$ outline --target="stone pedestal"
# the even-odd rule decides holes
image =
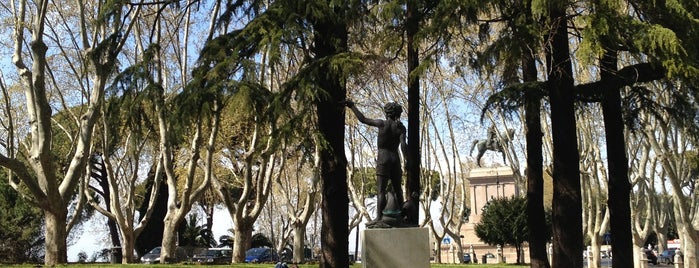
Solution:
[[[491,168],[476,168],[470,171],[467,179],[469,180],[470,202],[471,213],[469,216],[469,223],[477,224],[480,220],[482,209],[486,203],[493,199],[497,199],[502,198],[516,196],[518,191],[515,184],[513,173],[510,167],[493,167]]]
[[[362,232],[362,263],[364,268],[394,268],[399,267],[426,268],[430,268],[430,256],[429,233],[428,228],[393,228],[389,229],[367,229]]]

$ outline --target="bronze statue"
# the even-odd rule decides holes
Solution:
[[[473,140],[472,147],[470,153],[472,155],[474,148],[478,147],[478,153],[476,157],[476,162],[478,167],[482,167],[480,161],[485,152],[488,150],[499,152],[502,154],[503,160],[506,164],[505,149],[505,144],[510,142],[514,135],[514,129],[508,129],[506,135],[498,137],[495,127],[491,125],[488,130],[488,136],[486,140]]]
[[[406,132],[406,128],[399,120],[402,112],[402,108],[398,103],[392,102],[386,103],[383,110],[387,119],[373,119],[367,118],[359,111],[354,102],[350,100],[346,100],[345,105],[351,109],[359,121],[365,124],[378,128],[377,144],[378,150],[376,169],[378,197],[377,198],[377,214],[373,223],[391,221],[387,225],[396,226],[402,222],[401,207],[404,203],[404,199],[401,187],[402,175],[401,159],[398,150],[400,148],[404,156],[407,154]],[[389,197],[386,190],[390,181],[392,192]],[[390,218],[391,219],[384,219],[384,215]],[[387,201],[390,201],[390,206],[387,206]]]

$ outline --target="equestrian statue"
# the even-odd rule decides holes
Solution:
[[[476,162],[478,167],[482,167],[480,161],[485,152],[488,150],[496,151],[501,153],[503,158],[503,162],[506,163],[505,149],[505,145],[511,141],[514,136],[514,129],[507,129],[507,134],[499,137],[494,126],[491,125],[488,130],[488,135],[487,139],[483,140],[479,140],[477,139],[472,142],[472,146],[470,151],[470,155],[472,155],[474,148],[478,147],[478,153],[476,157]]]

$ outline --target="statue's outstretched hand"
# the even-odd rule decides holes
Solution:
[[[352,100],[348,99],[344,101],[344,105],[350,108],[354,107],[354,102]]]

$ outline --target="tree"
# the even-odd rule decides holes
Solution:
[[[422,107],[431,107],[425,109],[427,128],[432,130],[427,132],[422,136],[426,143],[425,158],[430,166],[424,167],[434,171],[433,176],[428,172],[423,172],[422,176],[428,180],[437,176],[439,181],[438,194],[435,201],[439,202],[440,210],[439,215],[430,215],[431,219],[428,224],[432,230],[436,230],[434,225],[438,224],[443,230],[442,234],[434,233],[435,241],[441,241],[446,234],[452,238],[457,247],[459,260],[463,259],[463,250],[460,232],[464,222],[463,217],[468,209],[469,192],[466,184],[467,167],[458,149],[458,139],[456,130],[461,120],[452,107],[453,103],[448,98],[454,94],[453,89],[436,81],[432,93],[424,93],[421,103]],[[442,122],[446,123],[446,130],[440,131],[438,125]],[[435,77],[428,80],[437,81],[444,81]],[[438,254],[436,261],[441,261],[441,254]],[[439,118],[439,114],[443,114],[444,118]],[[428,199],[427,204],[433,200]],[[436,243],[436,247],[441,245]]]
[[[692,149],[694,142],[689,138],[690,134],[677,127],[662,122],[672,121],[668,112],[660,113],[661,118],[649,117],[645,118],[649,127],[643,129],[642,134],[647,145],[652,151],[647,152],[652,164],[643,169],[647,172],[653,168],[662,167],[662,188],[668,188],[659,192],[667,191],[672,197],[673,212],[677,229],[682,245],[682,251],[684,255],[685,267],[696,267],[696,259],[695,255],[697,241],[699,241],[699,232],[693,223],[694,215],[691,211],[696,211],[696,204],[695,186],[696,178],[694,173],[695,169],[695,151]],[[644,224],[637,222],[635,228],[640,239],[644,239],[650,230],[652,223],[644,222]],[[657,90],[654,97],[666,105],[672,91],[662,90]],[[639,176],[639,187],[643,186],[646,191],[650,191],[653,181],[647,176]],[[633,216],[640,217],[645,215],[652,215],[650,211],[639,211]],[[647,194],[639,193],[639,199],[643,200],[651,197]],[[647,206],[649,202],[643,202],[643,209],[652,209]],[[640,173],[650,175],[653,173]]]
[[[208,57],[202,59],[189,78],[188,60],[187,54],[180,51],[190,49],[190,28],[192,24],[187,24],[182,37],[163,33],[180,33],[180,23],[167,23],[164,18],[168,14],[175,18],[180,16],[189,18],[190,12],[195,7],[187,4],[184,9],[179,9],[175,2],[164,3],[159,2],[148,6],[148,10],[158,16],[151,16],[141,21],[139,31],[134,36],[136,45],[144,52],[138,56],[133,65],[136,75],[131,77],[130,83],[144,91],[148,100],[152,104],[154,129],[157,134],[156,161],[158,165],[155,174],[164,173],[167,189],[167,200],[165,216],[163,220],[164,228],[161,244],[161,262],[168,263],[174,260],[178,231],[195,201],[199,200],[211,182],[213,174],[213,157],[220,124],[221,109],[224,105],[228,87],[222,87],[226,80],[202,78],[201,74],[206,74]],[[215,23],[210,23],[207,33],[210,39],[214,31]],[[168,82],[177,79],[182,83],[174,84]],[[215,2],[211,10],[217,10],[218,6]],[[181,56],[170,58],[171,53]],[[210,19],[215,21],[215,16]],[[155,179],[161,178],[156,175]]]
[[[279,170],[284,167],[283,152],[274,147],[278,140],[272,133],[274,121],[255,116],[266,112],[261,110],[265,102],[243,105],[229,105],[226,109],[227,114],[235,109],[240,114],[230,123],[237,128],[244,131],[227,133],[223,136],[232,140],[225,148],[220,160],[226,163],[226,173],[215,176],[212,185],[218,195],[226,206],[234,224],[233,262],[237,263],[245,261],[245,251],[252,246],[253,227],[268,199],[271,191],[274,179],[280,175]],[[238,92],[236,97],[245,100],[254,96],[273,95],[265,89],[260,89],[249,93]],[[243,112],[245,106],[254,108]]]
[[[678,25],[694,25],[695,21],[688,20],[694,10],[683,1],[670,4],[638,2],[629,3],[622,1],[591,1],[580,6],[582,18],[568,21],[586,21],[590,23],[576,24],[581,30],[575,30],[580,38],[578,44],[581,49],[576,49],[583,65],[592,62],[599,74],[599,81],[578,85],[575,90],[587,96],[578,96],[579,100],[600,102],[602,106],[606,133],[609,186],[609,209],[611,217],[611,226],[615,241],[614,256],[624,256],[614,259],[614,266],[626,267],[631,265],[632,255],[629,204],[630,185],[624,138],[624,123],[633,130],[634,122],[623,116],[624,112],[632,111],[637,108],[620,106],[631,98],[637,98],[639,93],[644,91],[637,86],[625,96],[620,96],[620,90],[625,87],[666,77],[691,77],[697,67],[687,63],[693,62],[696,52],[685,44],[696,43],[696,34],[690,37],[688,28]],[[628,35],[629,32],[644,33],[639,35]],[[617,65],[632,63],[621,69]],[[586,58],[592,54],[592,60]],[[651,64],[643,63],[644,59]],[[687,107],[682,104],[677,107]]]
[[[153,209],[150,215],[151,220],[146,224],[141,233],[136,239],[135,249],[138,255],[142,256],[154,248],[161,245],[164,228],[163,220],[167,211],[167,204],[168,196],[167,185],[163,183],[159,183],[159,188],[152,187],[160,180],[161,182],[165,180],[165,174],[159,173],[160,178],[156,178],[156,168],[154,165],[149,171],[143,185],[145,189],[144,197],[138,209],[139,215],[139,221],[142,221],[146,216],[151,203],[153,203]],[[157,195],[152,194],[157,191]]]
[[[334,67],[349,50],[348,43],[348,21],[350,14],[351,6],[345,7],[347,9],[334,8],[330,5],[330,1],[323,1],[318,8],[321,13],[309,14],[308,19],[314,29],[313,50],[317,66],[314,72],[318,75],[317,88],[326,94],[326,97],[316,99],[315,104],[317,111],[319,133],[325,145],[320,148],[320,166],[323,196],[321,204],[323,223],[321,231],[321,268],[344,267],[349,267],[348,232],[348,209],[349,199],[347,195],[347,163],[344,153],[344,144],[345,108],[338,103],[345,100],[347,91],[343,78],[346,74],[346,65],[342,70]],[[326,59],[336,59],[337,63]]]
[[[254,1],[250,4],[243,1],[233,1],[227,8],[227,14],[231,14],[240,8],[254,17],[240,33],[240,42],[234,55],[246,57],[252,52],[270,51],[273,59],[282,54],[279,48],[286,48],[288,43],[292,49],[300,49],[304,54],[304,60],[296,74],[289,78],[282,88],[283,96],[286,100],[292,92],[301,107],[305,107],[307,112],[312,112],[317,118],[318,131],[313,133],[319,137],[320,155],[320,174],[323,198],[321,204],[323,214],[321,267],[345,267],[349,265],[348,250],[348,209],[346,160],[344,154],[344,107],[340,104],[346,97],[345,79],[353,72],[357,70],[358,62],[354,56],[349,53],[348,40],[348,25],[352,18],[358,17],[356,12],[362,12],[361,3],[355,2],[345,5],[335,5],[333,1],[310,0],[301,2],[293,1],[275,1],[268,5],[263,1]],[[260,14],[254,13],[263,10]]]
[[[104,163],[98,154],[94,154],[89,163],[90,169],[90,178],[96,182],[96,186],[93,186],[97,193],[103,200],[109,213],[111,210],[111,193],[108,179],[107,178],[107,172]],[[121,247],[119,232],[116,221],[108,218],[107,223],[110,238],[113,247]],[[87,185],[89,185],[88,181]]]
[[[251,246],[252,248],[263,247],[272,247],[273,245],[271,240],[263,234],[259,233],[255,233],[257,234],[252,235],[251,242]]]
[[[282,199],[278,207],[283,209],[279,214],[283,219],[288,219],[290,227],[289,231],[293,233],[293,256],[292,260],[295,264],[304,262],[304,252],[306,237],[306,227],[312,216],[317,210],[318,201],[319,175],[319,147],[315,146],[311,148],[304,148],[295,152],[290,151],[286,153],[289,157],[287,168],[283,170],[283,175],[278,177],[275,181],[280,192],[276,199]],[[277,245],[277,251],[283,251],[287,241],[283,238]],[[307,145],[318,144],[307,137],[305,142],[301,143]]]
[[[587,254],[592,256],[592,261],[587,265],[590,267],[599,267],[601,262],[600,253],[600,247],[602,244],[604,234],[608,232],[610,214],[610,210],[605,206],[607,199],[607,194],[603,189],[608,189],[607,176],[605,169],[599,142],[603,133],[600,120],[597,114],[601,107],[596,104],[584,105],[579,106],[577,116],[579,125],[578,129],[580,149],[580,153],[586,157],[581,157],[581,170],[586,170],[581,175],[581,188],[583,199],[583,227],[584,233],[590,241],[591,251]]]
[[[0,172],[0,246],[0,255],[5,263],[19,263],[34,262],[40,259],[41,247],[43,243],[41,211],[26,202],[13,188],[8,185],[6,175]]]
[[[39,260],[44,238],[41,231],[42,225],[41,211],[23,199],[21,193],[12,188],[9,184],[9,170],[5,169],[0,172],[0,246],[0,256],[10,263],[35,262]],[[0,71],[0,85],[2,105],[0,109],[1,127],[0,151],[8,152],[11,158],[16,151],[15,147],[15,129],[14,125],[18,109],[13,106],[11,99],[15,93],[6,83]]]
[[[583,250],[582,237],[582,211],[580,181],[579,156],[577,144],[576,121],[574,111],[574,84],[569,47],[567,27],[567,3],[563,1],[554,1],[548,5],[547,10],[540,10],[545,16],[547,23],[551,28],[549,45],[546,47],[550,110],[553,145],[553,185],[554,189],[553,202],[553,254],[552,267],[563,267],[578,268],[582,267],[582,255],[580,254]]]
[[[632,224],[629,203],[632,186],[629,177],[629,170],[624,130],[624,125],[634,130],[634,120],[624,120],[624,113],[634,109],[630,107],[622,107],[623,97],[632,97],[635,92],[622,97],[623,88],[642,82],[652,81],[666,77],[696,77],[696,59],[697,51],[688,44],[696,43],[696,34],[689,37],[687,29],[677,25],[696,25],[696,21],[688,18],[695,18],[691,8],[686,8],[691,4],[680,1],[672,4],[664,3],[650,4],[642,1],[631,3],[632,9],[626,9],[624,1],[590,1],[590,24],[582,32],[581,51],[592,52],[598,62],[600,72],[599,81],[591,83],[600,96],[605,126],[606,146],[609,175],[608,202],[611,231],[614,235],[613,260],[613,267],[629,267],[632,263],[632,251],[637,251],[637,247],[632,248]],[[618,65],[628,62],[632,64],[619,70]],[[638,33],[649,33],[638,35],[628,35],[629,29]],[[629,76],[624,71],[630,69],[634,70]],[[630,15],[623,19],[618,19],[626,14]],[[626,58],[627,54],[631,54],[631,58]],[[582,62],[588,62],[583,57]]]
[[[132,72],[136,67],[123,72],[115,77],[115,82],[108,90],[109,95],[114,96],[106,104],[102,112],[101,123],[96,129],[98,134],[94,142],[95,154],[90,160],[90,178],[84,190],[84,195],[89,198],[88,203],[103,215],[107,217],[113,245],[122,249],[122,263],[131,263],[137,261],[133,254],[137,239],[150,221],[156,202],[162,180],[153,180],[147,201],[139,200],[144,193],[138,191],[139,186],[146,183],[138,177],[144,166],[158,167],[157,157],[153,157],[155,144],[154,138],[151,134],[154,130],[149,123],[153,115],[152,109],[147,108],[150,103],[146,100],[145,93],[139,89],[131,86],[130,81],[124,81],[125,77],[136,75]],[[145,202],[143,213],[136,222],[138,208],[140,202]],[[98,200],[94,195],[99,195],[103,200]],[[126,135],[119,135],[115,133],[129,133]]]
[[[530,237],[527,222],[526,198],[522,197],[508,197],[510,198],[493,199],[484,206],[480,221],[475,227],[476,235],[484,242],[491,245],[511,245],[515,247],[517,251],[517,262],[523,259],[520,256],[523,243],[529,241]],[[546,225],[545,230],[550,230],[550,225]]]
[[[116,59],[130,32],[133,21],[128,15],[137,15],[140,5],[123,5],[119,3],[76,3],[80,7],[73,10],[79,12],[68,15],[69,6],[50,5],[51,1],[43,0],[29,6],[26,1],[11,1],[14,24],[12,39],[14,46],[12,61],[20,77],[26,96],[26,105],[31,129],[26,154],[27,162],[23,162],[14,155],[0,155],[0,165],[11,170],[12,186],[18,190],[20,182],[26,189],[26,196],[30,198],[32,203],[43,210],[46,224],[46,245],[45,265],[67,263],[67,237],[73,222],[68,219],[68,204],[84,172],[89,156],[93,128],[98,118],[106,83],[114,69]],[[59,162],[51,156],[52,142],[55,135],[51,122],[52,109],[49,94],[55,86],[61,96],[65,96],[69,89],[58,86],[51,70],[59,67],[51,64],[57,62],[50,60],[55,53],[64,59],[70,58],[63,45],[64,37],[57,30],[66,30],[62,26],[73,27],[68,44],[74,44],[74,49],[84,56],[81,68],[76,69],[74,64],[75,79],[82,82],[79,93],[86,102],[78,115],[72,114],[77,128],[69,135],[76,138],[65,162]],[[30,40],[25,35],[28,28],[32,28]],[[49,50],[49,45],[61,48],[57,50]],[[27,13],[31,14],[32,21],[27,21]],[[67,17],[75,18],[68,23]],[[47,42],[47,36],[54,36]]]

